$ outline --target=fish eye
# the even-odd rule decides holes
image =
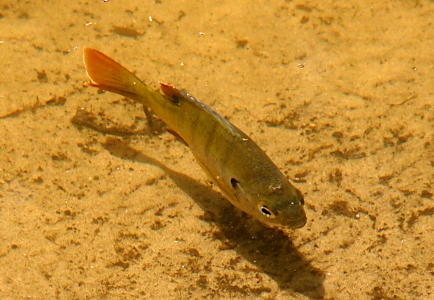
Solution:
[[[276,218],[276,214],[269,208],[265,205],[263,204],[258,204],[258,208],[260,212],[264,215],[269,218]]]

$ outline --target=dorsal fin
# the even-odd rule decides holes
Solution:
[[[173,103],[177,105],[179,105],[182,98],[185,98],[185,96],[181,91],[174,87],[170,85],[160,82],[161,89],[163,93],[166,97],[168,99]]]
[[[180,90],[174,87],[164,83],[160,82],[161,89],[167,99],[168,99],[174,104],[179,106],[182,101],[188,101],[196,105],[200,109],[205,111],[209,114],[224,126],[228,128],[232,133],[232,134],[241,136],[242,135],[246,135],[240,131],[230,124],[226,119],[215,112],[207,105],[201,102],[183,90]]]

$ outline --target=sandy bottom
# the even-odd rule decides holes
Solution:
[[[0,56],[3,62],[0,83],[0,299],[427,299],[434,299],[434,34],[432,1],[350,1],[209,1],[32,1],[3,0],[0,5]],[[284,232],[270,229],[232,207],[209,182],[187,148],[164,130],[164,125],[154,118],[151,128],[141,105],[118,96],[82,86],[87,79],[82,60],[83,46],[98,48],[122,63],[155,89],[159,80],[186,90],[213,108],[252,137],[305,196],[308,224],[302,229]]]

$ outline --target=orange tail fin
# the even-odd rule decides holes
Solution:
[[[84,85],[95,87],[122,95],[134,99],[139,100],[140,88],[146,87],[139,79],[125,68],[115,61],[101,52],[85,46],[84,51],[84,56],[83,58],[87,73],[91,80],[92,81]]]

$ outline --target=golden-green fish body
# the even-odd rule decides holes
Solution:
[[[306,222],[306,217],[303,207],[304,202],[302,194],[292,185],[263,151],[244,133],[215,112],[210,107],[184,92],[168,85],[160,84],[164,95],[153,90],[122,66],[101,52],[90,48],[84,48],[84,60],[87,72],[92,81],[86,85],[96,87],[128,97],[140,102],[150,109],[174,131],[188,145],[199,164],[216,185],[220,188],[228,200],[239,209],[270,226],[284,227],[293,229],[303,227]]]

